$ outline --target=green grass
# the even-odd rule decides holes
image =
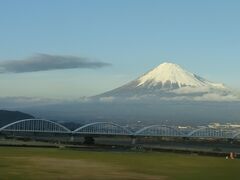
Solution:
[[[223,157],[211,157],[192,155],[188,155],[169,153],[164,153],[148,152],[144,153],[130,152],[98,152],[80,151],[64,149],[44,148],[31,148],[9,147],[0,147],[0,179],[82,179],[102,179],[100,180],[115,179],[121,180],[128,179],[185,179],[213,179],[222,180],[230,179],[232,180],[239,179],[240,160],[227,160]]]

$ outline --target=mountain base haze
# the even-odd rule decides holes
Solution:
[[[137,103],[95,102],[87,102],[89,103],[78,102],[66,103],[51,105],[20,108],[16,108],[22,111],[33,114],[36,117],[49,119],[64,122],[74,121],[82,124],[99,121],[104,121],[115,122],[124,125],[135,125],[140,122],[146,125],[156,124],[179,125],[201,125],[208,124],[212,122],[229,123],[238,123],[240,115],[240,102],[195,102],[163,101],[159,103]]]

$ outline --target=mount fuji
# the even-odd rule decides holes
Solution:
[[[126,84],[118,88],[99,95],[94,97],[97,97],[103,99],[120,99],[122,100],[126,98],[130,100],[160,100],[158,99],[167,100],[187,100],[210,101],[235,101],[237,98],[231,90],[223,84],[211,82],[184,69],[176,64],[166,62],[161,64],[147,73],[133,81]]]
[[[209,81],[199,76],[185,70],[177,64],[169,63],[164,63],[140,77],[120,87],[96,96],[86,98],[82,98],[78,101],[49,103],[44,105],[36,105],[36,100],[24,107],[22,102],[16,101],[19,105],[17,109],[32,114],[36,117],[42,117],[52,119],[56,119],[65,121],[66,119],[76,121],[81,120],[82,123],[86,123],[98,121],[105,121],[116,122],[125,125],[135,125],[139,123],[147,125],[157,124],[186,125],[203,125],[212,122],[225,122],[240,123],[240,100],[234,92],[226,86],[222,84]],[[5,106],[9,103],[4,102]]]

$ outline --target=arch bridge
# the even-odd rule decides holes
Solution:
[[[33,132],[50,133],[70,133],[71,131],[67,128],[60,124],[49,120],[43,119],[23,119],[25,120],[20,120],[6,125],[0,128],[0,133],[1,131],[16,132]]]
[[[134,133],[135,136],[155,136],[172,137],[183,137],[186,135],[178,129],[174,127],[163,125],[150,125],[152,126],[148,126],[143,128],[139,130]]]
[[[126,128],[117,124],[108,122],[97,122],[88,124],[85,125],[80,127],[73,131],[73,133],[80,134],[84,134],[101,135],[120,135],[131,136],[132,134],[132,132]]]
[[[240,129],[236,130],[230,129],[212,128],[208,127],[203,127],[195,129],[185,130],[178,127],[169,126],[163,125],[156,125],[148,126],[134,132],[127,128],[117,124],[109,122],[96,122],[87,124],[80,127],[73,131],[70,130],[64,126],[59,123],[52,121],[44,119],[24,119],[6,125],[0,128],[0,132],[24,132],[28,133],[28,132],[32,133],[36,132],[41,133],[56,133],[82,135],[82,136],[87,135],[95,135],[99,136],[103,135],[116,136],[128,136],[141,137],[145,136],[154,137],[178,137],[199,138],[203,138],[226,139],[240,139]]]

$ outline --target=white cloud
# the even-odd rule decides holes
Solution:
[[[62,69],[88,68],[93,69],[109,66],[110,64],[108,63],[96,61],[89,61],[88,59],[81,57],[74,56],[60,55],[39,54],[23,59],[19,60],[10,60],[2,61],[0,64],[0,73],[9,73],[7,72],[16,73],[33,72],[42,71],[46,71]]]
[[[102,102],[108,102],[106,103],[113,102],[115,99],[115,97],[102,97],[98,100]]]
[[[194,97],[193,99],[197,101],[219,101],[217,102],[226,101],[240,101],[240,99],[236,96],[231,94],[225,95],[210,93],[206,94],[205,94],[201,96]]]

